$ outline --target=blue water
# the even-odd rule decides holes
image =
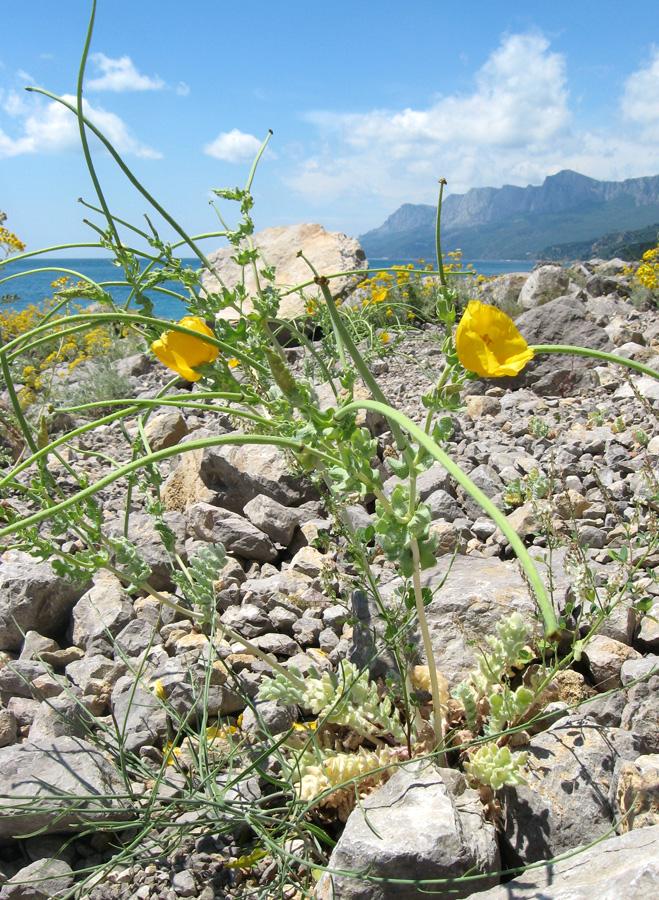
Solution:
[[[0,310],[9,307],[19,310],[53,296],[52,281],[67,274],[75,281],[81,280],[84,276],[101,285],[112,295],[118,305],[123,305],[131,294],[128,286],[112,283],[122,281],[123,271],[113,266],[109,258],[47,258],[11,259],[8,263],[0,268],[0,296],[3,300]],[[510,260],[498,261],[485,261],[473,260],[476,273],[488,276],[519,271],[531,271],[535,262]],[[147,293],[154,304],[156,314],[162,318],[179,319],[186,313],[184,301],[151,291]],[[369,261],[371,268],[384,268],[396,265],[405,265],[418,260],[406,259],[373,259]],[[170,290],[186,296],[184,288],[169,281],[165,286]],[[184,263],[196,269],[198,260],[194,259],[183,259]],[[464,259],[463,267],[470,261]]]
[[[117,305],[123,305],[129,298],[131,289],[124,284],[112,284],[123,280],[123,270],[114,266],[109,258],[44,258],[12,259],[0,269],[0,297],[4,298],[0,311],[7,306],[19,310],[53,296],[52,282],[66,274],[75,282],[84,280],[84,276],[100,285],[113,296]],[[180,319],[186,312],[183,301],[148,290],[147,295],[153,301],[158,317]],[[173,282],[167,282],[164,286],[169,290],[187,296],[182,286]],[[184,258],[183,262],[194,268],[198,260]],[[135,311],[139,311],[133,302],[130,307]],[[6,300],[8,294],[12,299]]]

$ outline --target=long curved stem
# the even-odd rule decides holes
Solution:
[[[580,347],[569,345],[533,345],[528,348],[534,352],[534,355],[545,354],[561,354],[574,355],[595,358],[603,361],[621,365],[640,372],[653,378],[659,380],[659,371],[653,369],[648,366],[633,360],[618,356],[609,352]]]
[[[418,426],[400,412],[376,401],[361,400],[347,405],[334,415],[337,420],[351,412],[361,409],[370,409],[396,421],[399,427],[408,432],[414,440],[424,447],[469,494],[492,519],[509,541],[533,588],[543,618],[546,635],[549,640],[557,638],[560,632],[550,601],[540,575],[527,549],[508,521],[506,517],[449,456]]]

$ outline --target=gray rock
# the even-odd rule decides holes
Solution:
[[[430,510],[432,519],[453,522],[462,515],[462,510],[456,499],[443,489],[436,490],[427,498],[426,502]]]
[[[317,498],[317,491],[309,479],[291,474],[290,466],[283,452],[275,447],[260,444],[240,445],[235,444],[208,448],[203,453],[198,469],[199,476],[208,489],[215,493],[219,506],[241,514],[246,503],[260,495],[264,495],[286,506],[295,506]]]
[[[517,303],[522,289],[529,278],[531,273],[510,273],[501,275],[483,284],[481,288],[480,300],[484,303],[496,306],[508,313]]]
[[[654,675],[649,680],[638,683],[628,689],[628,702],[623,711],[621,722],[621,727],[629,730],[641,740],[641,753],[650,754],[659,753],[659,675]]]
[[[37,678],[48,673],[47,668],[39,662],[18,659],[7,663],[4,668],[0,669],[0,700],[5,706],[12,697],[32,697],[31,682]]]
[[[584,842],[590,842],[605,834],[613,825],[613,812],[608,798],[615,764],[620,757],[631,758],[639,754],[638,743],[621,729],[604,729],[591,719],[571,717],[560,721],[544,733],[534,736],[524,749],[528,751],[527,784],[505,787],[502,792],[506,831],[503,838],[508,860],[515,865],[522,865],[557,856]]]
[[[323,624],[321,619],[304,615],[293,624],[293,636],[302,647],[314,646],[318,646],[318,641],[320,634],[323,629]]]
[[[574,299],[561,298],[523,314],[516,321],[516,326],[528,344],[573,344],[599,350],[613,350],[612,345],[605,330],[587,321],[585,305]],[[592,362],[578,357],[564,357],[552,355],[538,357],[530,362],[520,374],[513,379],[506,379],[506,386],[514,390],[531,385],[536,393],[560,395],[568,393],[581,384]]]
[[[101,750],[83,739],[69,737],[61,737],[53,740],[39,740],[0,749],[0,839],[4,840],[39,831],[46,834],[64,832],[72,828],[88,827],[93,823],[99,823],[111,830],[112,822],[123,821],[131,817],[131,813],[117,795],[125,794],[125,786],[118,773]]]
[[[267,562],[276,559],[278,554],[269,537],[245,518],[237,513],[202,502],[192,505],[186,513],[189,527],[192,533],[202,540],[215,543],[222,543],[228,552],[247,559]]]
[[[654,600],[648,614],[641,621],[638,629],[637,638],[641,646],[648,651],[654,653],[659,649],[659,600]]]
[[[444,585],[426,609],[426,615],[437,666],[452,686],[466,677],[475,666],[474,645],[483,644],[485,635],[495,634],[497,621],[515,611],[519,612],[528,623],[530,630],[534,627],[535,608],[516,564],[494,559],[459,556],[454,560]],[[446,575],[450,560],[441,559],[436,567],[422,572],[422,584],[434,589]],[[396,579],[382,588],[382,594],[388,596],[398,584]],[[417,631],[412,636],[422,656],[422,643]]]
[[[252,240],[262,256],[259,267],[264,263],[275,268],[275,283],[283,287],[293,287],[298,284],[309,281],[309,269],[303,259],[299,258],[298,251],[302,251],[320,274],[347,272],[368,268],[368,264],[363,251],[357,240],[340,232],[327,232],[321,225],[303,223],[298,225],[268,228],[252,236]],[[244,271],[231,259],[235,254],[235,248],[228,246],[209,254],[209,260],[225,285],[230,289],[244,278],[248,297],[256,295],[256,286],[253,275],[249,267]],[[286,318],[306,315],[306,303],[296,291],[281,299],[278,316]],[[359,283],[361,276],[344,275],[330,281],[330,290],[336,296]],[[220,289],[217,277],[204,271],[201,282],[208,291],[216,291]],[[225,318],[235,318],[235,312],[227,310],[221,314]],[[317,296],[320,288],[306,288],[310,295]],[[251,302],[248,298],[244,308],[245,314],[252,310]]]
[[[627,686],[630,682],[649,677],[651,675],[655,674],[659,675],[659,656],[650,655],[640,659],[634,659],[626,661],[621,668],[621,681],[623,686]]]
[[[14,550],[8,550],[0,558],[0,650],[18,651],[23,647],[24,634],[31,630],[38,631],[41,635],[57,637],[66,629],[72,609],[90,584],[73,584],[56,575],[49,562],[38,562],[28,554]]]
[[[247,707],[244,712],[241,727],[243,731],[256,735],[262,738],[279,734],[289,731],[299,715],[298,707],[291,705],[282,705],[276,700],[260,701],[254,702],[253,707]]]
[[[547,303],[567,293],[569,285],[569,273],[559,265],[542,265],[533,270],[521,289],[518,299],[519,305],[526,309],[532,309]]]
[[[115,658],[118,660],[124,657],[136,657],[146,652],[152,647],[162,644],[162,636],[147,619],[139,618],[128,623],[115,637]]]
[[[254,643],[258,648],[267,653],[273,653],[278,656],[290,657],[301,652],[301,648],[297,642],[287,635],[275,634],[264,634],[254,639]]]
[[[430,891],[437,900],[470,896],[474,882],[455,885],[440,883],[467,874],[493,874],[478,883],[486,887],[499,881],[496,872],[500,865],[494,827],[485,820],[482,806],[476,792],[467,788],[461,775],[451,770],[438,769],[433,765],[414,763],[397,770],[383,787],[363,800],[359,808],[353,811],[330,859],[329,868],[352,872],[366,872],[382,881],[325,873],[318,883],[315,894],[316,900],[328,900],[335,897],[348,900],[421,900]],[[399,884],[393,879],[409,879],[407,884]]]
[[[72,612],[72,626],[70,637],[73,644],[86,649],[99,639],[103,640],[116,635],[136,616],[129,596],[115,577],[105,576],[96,578],[95,584],[78,600]]]
[[[0,892],[0,900],[55,900],[59,897],[63,897],[73,885],[74,877],[71,867],[62,859],[48,857],[34,861],[20,869],[4,886]]]
[[[471,900],[550,900],[646,900],[657,895],[659,888],[659,825],[610,838],[569,858],[544,867],[533,868],[504,885],[471,895]]]
[[[152,451],[157,451],[178,444],[184,436],[188,435],[188,428],[185,419],[179,410],[173,409],[150,418],[145,429],[146,436]]]
[[[604,692],[622,686],[620,675],[623,663],[628,660],[640,658],[640,654],[625,644],[602,635],[596,635],[585,644],[583,656],[588,666],[592,682],[599,691]]]
[[[92,716],[88,712],[83,705],[80,698],[72,693],[42,701],[30,726],[29,737],[31,743],[40,740],[56,739],[64,736],[85,737],[89,735],[93,722]]]
[[[274,542],[286,547],[291,543],[295,529],[299,522],[299,516],[295,510],[284,506],[270,497],[260,495],[245,504],[243,512],[251,523],[267,535]]]
[[[0,708],[0,748],[8,746],[16,742],[18,734],[18,722],[16,716],[11,710]]]
[[[615,692],[602,695],[594,698],[579,706],[579,714],[592,718],[596,722],[601,725],[611,727],[619,727],[621,724],[622,715],[626,702],[626,698],[623,692]]]
[[[249,603],[243,603],[242,606],[229,607],[220,617],[222,624],[238,632],[248,640],[272,631],[272,622],[270,618],[259,606]]]
[[[114,687],[111,697],[113,715],[120,733],[125,741],[127,750],[138,751],[141,746],[157,743],[167,737],[167,716],[161,702],[141,682],[136,684],[133,676],[127,675],[121,677]]]

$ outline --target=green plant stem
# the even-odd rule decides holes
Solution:
[[[446,276],[444,271],[441,244],[441,218],[443,191],[444,184],[446,183],[445,179],[440,179],[440,186],[436,220],[436,229],[435,233],[436,239],[436,247],[437,263],[440,276],[440,280],[443,287],[447,286]]]
[[[319,278],[318,281],[335,329],[339,334],[365,384],[381,407],[387,410],[385,414],[389,420],[388,412],[393,410],[382,390],[363,359],[345,326],[324,278]],[[407,441],[397,422],[394,418],[390,423],[392,431],[398,450],[404,453],[411,466],[413,462]]]
[[[32,431],[23,413],[9,369],[7,358],[4,352],[2,352],[2,331],[0,328],[0,366],[13,410],[29,448],[32,454],[38,453],[38,448],[33,436]]]
[[[67,316],[67,321],[73,323],[72,327],[73,331],[79,330],[78,324],[84,322],[95,324],[123,322],[133,325],[141,325],[158,328],[159,330],[176,331],[192,336],[200,340],[199,332],[173,322],[165,322],[161,319],[132,313],[111,312],[107,313],[84,313]],[[203,341],[237,358],[248,366],[267,377],[271,374],[268,369],[240,350],[225,343],[214,337],[204,335]],[[25,339],[25,334],[8,343],[0,352],[6,353],[13,349]],[[51,325],[40,325],[31,330],[28,334],[35,335],[46,331]],[[72,332],[65,328],[55,334],[59,337]],[[28,347],[33,347],[37,343],[31,343]],[[27,348],[22,346],[23,351]]]
[[[324,284],[317,271],[310,261],[305,257],[302,251],[298,251],[298,256],[304,260],[314,275],[314,283],[319,285],[328,306],[329,311],[342,370],[345,375],[347,368],[344,346],[344,342],[345,338],[348,334],[344,328],[340,328],[338,324],[341,324],[339,315],[328,287]],[[335,315],[331,312],[334,310]]]
[[[634,360],[624,358],[608,352],[568,345],[534,345],[529,347],[535,354],[564,354],[581,356],[594,358],[607,362],[621,365],[640,372],[653,378],[659,380],[659,371],[653,369],[645,365]]]
[[[433,705],[433,720],[434,742],[435,748],[442,746],[444,741],[443,726],[443,720],[436,666],[434,660],[434,653],[427,622],[423,600],[420,573],[420,553],[417,539],[412,539],[410,545],[414,564],[412,578],[416,609],[423,640],[428,665]],[[438,758],[439,765],[444,765],[444,755],[443,750]]]
[[[533,588],[543,618],[547,640],[559,638],[560,631],[550,601],[539,573],[525,546],[508,521],[506,517],[463,471],[422,429],[401,413],[376,401],[362,400],[346,405],[334,415],[338,421],[344,416],[359,409],[369,409],[380,413],[390,419],[395,419],[400,427],[404,428],[414,439],[428,451],[481,507],[492,519],[509,541]]]
[[[200,439],[181,445],[165,448],[130,462],[74,495],[61,502],[12,524],[0,530],[0,538],[38,523],[73,506],[77,503],[93,495],[115,481],[146,465],[157,462],[175,455],[200,449],[227,444],[268,444],[281,447],[297,453],[310,452],[315,456],[333,465],[337,462],[334,458],[295,439],[276,435],[236,434],[230,434]],[[50,448],[44,448],[44,453]]]

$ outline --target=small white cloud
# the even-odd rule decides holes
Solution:
[[[659,48],[653,48],[652,57],[648,63],[629,76],[625,83],[623,96],[621,102],[621,107],[624,118],[640,126],[642,135],[651,140],[659,140]]]
[[[237,128],[227,133],[220,133],[213,142],[204,145],[204,153],[212,157],[234,163],[239,162],[251,161],[258,152],[262,145],[262,141],[252,135],[241,132]]]
[[[5,98],[4,93],[0,97],[2,108],[7,114],[13,117],[23,115],[27,113],[27,105],[24,96],[20,95],[16,91],[10,90]]]
[[[157,76],[153,78],[139,73],[129,56],[124,56],[118,59],[110,59],[102,53],[95,53],[90,56],[90,60],[102,74],[101,76],[86,82],[85,87],[90,90],[122,92],[133,91],[158,90],[166,87],[165,82]]]
[[[188,85],[184,82],[180,81],[175,89],[176,94],[180,96],[186,96],[190,93],[190,89]]]
[[[43,103],[36,97],[29,115],[24,116],[23,133],[20,137],[13,139],[0,130],[0,158],[28,154],[43,153],[54,154],[72,151],[79,147],[80,141],[77,119],[71,111],[56,101]],[[130,132],[127,126],[118,116],[99,107],[93,107],[83,99],[83,108],[85,116],[98,128],[120,153],[151,159],[161,158],[162,154],[139,142]],[[71,95],[64,95],[63,99],[75,105],[76,98]]]

